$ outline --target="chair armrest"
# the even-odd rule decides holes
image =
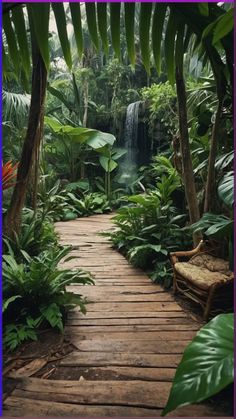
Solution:
[[[182,251],[172,252],[170,253],[170,257],[172,264],[174,264],[178,262],[179,258],[184,257],[190,258],[201,251],[204,245],[204,241],[202,240],[201,240],[198,245],[197,247],[192,250],[188,251]]]

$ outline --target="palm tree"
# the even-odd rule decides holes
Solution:
[[[186,197],[188,203],[191,222],[196,221],[199,216],[197,201],[191,163],[191,156],[188,143],[185,91],[183,69],[183,58],[190,39],[194,38],[199,51],[210,62],[216,82],[218,99],[218,108],[212,136],[206,195],[205,208],[208,208],[214,193],[214,168],[215,152],[218,139],[217,134],[226,88],[232,84],[233,74],[233,17],[232,8],[227,11],[216,4],[206,3],[183,4],[175,3],[143,3],[139,4],[131,3],[110,3],[110,24],[112,45],[116,55],[120,58],[120,30],[121,10],[124,5],[127,49],[130,62],[134,65],[136,52],[134,31],[138,8],[140,8],[139,21],[139,40],[142,60],[147,72],[150,73],[150,56],[152,51],[157,71],[160,70],[162,43],[164,48],[168,78],[173,85],[176,80],[179,108],[180,137],[182,154],[182,160],[189,162],[183,165]],[[30,31],[32,48],[31,59],[33,67],[31,89],[32,93],[28,128],[18,172],[17,179],[6,223],[8,234],[20,228],[20,216],[24,201],[30,173],[34,164],[38,157],[43,124],[43,109],[46,87],[47,75],[50,65],[49,43],[48,39],[50,14],[51,8],[54,15],[64,58],[69,69],[73,66],[66,25],[66,16],[63,3],[41,3],[31,4],[27,3],[28,20]],[[30,56],[25,22],[26,18],[23,12],[24,4],[4,3],[3,8],[3,27],[6,37],[8,51],[7,55],[3,44],[4,74],[7,70],[7,57],[12,61],[17,77],[22,80],[29,78],[30,70]],[[98,50],[101,38],[102,49],[107,52],[108,21],[107,16],[108,3],[85,3],[88,28],[94,46]],[[81,57],[83,49],[80,3],[70,3],[70,11],[78,53]],[[225,62],[222,58],[222,48],[225,55]]]

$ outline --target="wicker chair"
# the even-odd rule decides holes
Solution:
[[[232,309],[233,307],[233,289],[234,277],[233,272],[229,270],[228,262],[213,255],[205,250],[205,244],[202,240],[195,249],[190,251],[170,252],[170,256],[173,268],[173,289],[174,293],[180,292],[203,307],[203,318],[207,321],[211,312],[217,313]]]

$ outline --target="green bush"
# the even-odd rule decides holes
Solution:
[[[90,274],[82,270],[78,269],[72,271],[67,269],[59,269],[58,264],[63,260],[68,260],[72,257],[67,257],[71,250],[70,246],[62,249],[52,248],[44,251],[37,256],[31,257],[24,251],[21,252],[24,257],[24,261],[20,263],[16,262],[13,251],[7,255],[3,255],[3,299],[4,321],[4,343],[10,350],[15,349],[24,339],[37,339],[36,329],[46,323],[49,323],[51,327],[63,330],[63,318],[67,310],[76,306],[79,306],[82,312],[85,313],[85,302],[81,295],[66,291],[66,286],[73,284],[93,284]]]
[[[108,234],[113,244],[122,252],[127,255],[130,262],[136,266],[149,270],[153,279],[163,283],[165,278],[163,272],[165,272],[167,277],[170,278],[170,270],[168,252],[183,249],[190,245],[190,236],[180,229],[186,219],[186,216],[178,213],[176,208],[172,204],[171,195],[176,186],[169,178],[163,176],[157,186],[156,190],[143,195],[137,195],[127,198],[131,205],[121,208],[113,219],[117,228],[113,232]]]

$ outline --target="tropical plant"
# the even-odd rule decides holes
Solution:
[[[118,165],[117,160],[118,160],[123,156],[125,155],[127,151],[123,149],[113,149],[110,147],[108,147],[99,158],[99,161],[102,167],[105,171],[105,192],[108,200],[111,202],[112,187],[111,180],[111,173],[116,169]]]
[[[51,224],[49,220],[43,220],[40,213],[35,215],[31,209],[28,216],[23,216],[24,220],[21,231],[18,235],[15,231],[14,237],[10,238],[3,236],[3,246],[4,252],[12,254],[16,260],[19,264],[24,258],[24,252],[28,253],[31,256],[36,256],[42,251],[48,249],[52,246],[58,247],[57,236],[55,232],[53,224]]]
[[[157,120],[159,120],[166,130],[170,140],[176,132],[177,118],[177,109],[176,105],[177,99],[176,94],[173,88],[168,81],[167,82],[158,84],[153,84],[149,87],[146,87],[141,90],[142,99],[146,101],[149,109],[150,114],[149,123],[152,130]]]
[[[163,271],[167,271],[169,262],[168,253],[185,247],[189,245],[189,236],[182,231],[180,227],[186,219],[186,215],[180,215],[177,210],[172,204],[171,195],[176,186],[170,178],[163,176],[158,184],[156,189],[143,195],[130,196],[126,199],[130,204],[118,210],[118,214],[113,219],[117,228],[112,232],[108,234],[113,244],[122,252],[127,255],[128,259],[136,266],[143,268],[149,269],[153,279],[162,282],[163,280],[163,275],[155,275],[154,272]],[[164,262],[166,266],[164,269]]]
[[[234,318],[233,314],[220,314],[200,329],[196,336],[184,351],[183,357],[177,369],[167,403],[162,413],[163,416],[181,406],[185,406],[189,404],[198,403],[216,394],[226,387],[233,383],[234,379]]]
[[[67,194],[67,202],[72,205],[74,210],[78,217],[83,216],[88,216],[94,214],[101,214],[105,212],[109,212],[111,209],[109,202],[106,195],[105,194],[93,192],[94,193],[89,193],[83,194],[85,195],[80,198],[78,198],[73,194],[69,192]],[[64,217],[63,219],[65,220],[67,216],[65,211]]]
[[[10,188],[15,185],[15,183],[14,181],[16,177],[16,170],[18,166],[18,163],[17,163],[13,165],[12,162],[13,161],[8,161],[7,163],[3,164],[2,169],[2,189],[5,190]]]
[[[3,255],[3,288],[4,322],[5,327],[4,334],[4,342],[8,348],[13,349],[25,339],[37,339],[36,329],[44,323],[49,323],[51,327],[55,327],[62,331],[63,328],[63,318],[67,309],[77,306],[85,313],[85,301],[82,296],[66,290],[66,287],[72,283],[79,284],[94,284],[90,274],[82,270],[78,269],[72,271],[67,269],[61,269],[57,267],[61,260],[69,260],[73,257],[67,255],[72,251],[70,247],[61,248],[51,248],[40,253],[38,256],[32,257],[23,250],[22,253],[24,260],[20,263],[16,262],[13,252]]]

